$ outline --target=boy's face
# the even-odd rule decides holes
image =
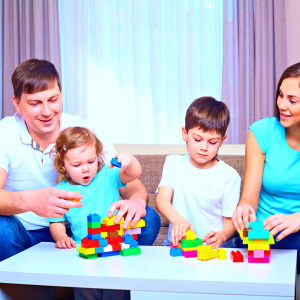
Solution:
[[[66,170],[71,178],[70,183],[74,185],[80,184],[81,185],[88,185],[93,179],[96,176],[98,167],[98,161],[96,152],[96,148],[93,144],[93,146],[85,146],[68,150],[64,157],[64,164],[63,168]]]
[[[226,133],[223,139],[221,135],[215,132],[205,132],[197,127],[190,129],[187,133],[184,127],[182,127],[182,135],[183,139],[187,144],[188,151],[190,155],[190,161],[192,164],[194,166],[201,169],[207,169],[213,167],[215,164],[215,160],[213,160],[222,144],[227,136]]]
[[[15,97],[13,97],[13,102],[17,112],[22,114],[24,119],[26,123],[30,134],[39,135],[45,135],[53,133],[57,128],[62,111],[62,94],[56,82],[56,84],[54,88],[32,94],[28,94],[22,93],[20,101]]]

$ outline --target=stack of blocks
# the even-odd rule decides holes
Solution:
[[[108,218],[104,218],[102,224],[100,215],[96,214],[89,214],[87,218],[88,226],[88,235],[81,240],[81,245],[77,249],[79,256],[89,259],[100,257],[115,256],[113,255],[129,256],[141,254],[141,250],[138,246],[137,235],[141,233],[141,227],[145,227],[145,221],[141,218],[133,228],[129,223],[128,228],[123,229],[124,218],[122,218],[118,224],[114,224],[115,216]]]
[[[275,244],[274,239],[272,235],[270,235],[269,230],[265,229],[264,228],[263,222],[249,222],[249,228],[246,224],[246,229],[242,228],[239,232],[240,236],[243,241],[243,244],[248,244],[248,263],[269,263],[270,259],[271,249],[271,244]]]

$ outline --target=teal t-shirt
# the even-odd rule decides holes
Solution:
[[[123,187],[127,184],[122,184],[120,178],[120,168],[115,168],[109,169],[106,164],[96,175],[89,185],[85,186],[81,185],[72,185],[67,181],[63,181],[56,185],[55,188],[68,191],[77,191],[83,195],[81,202],[84,204],[79,208],[72,208],[61,218],[57,219],[53,218],[49,219],[49,222],[55,222],[68,221],[73,234],[72,238],[74,241],[79,243],[82,238],[87,236],[87,215],[95,213],[100,214],[102,219],[107,216],[107,213],[112,203],[117,201],[120,199],[119,192],[119,187]]]
[[[289,215],[300,211],[300,151],[297,151],[290,148],[286,140],[285,129],[277,118],[266,118],[258,121],[251,125],[250,129],[259,145],[262,151],[265,155],[265,160],[259,204],[257,212],[257,217],[258,221],[263,221],[272,215],[279,213]]]

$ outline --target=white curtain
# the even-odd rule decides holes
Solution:
[[[59,0],[62,76],[64,92],[64,111],[73,114],[78,114],[106,130],[116,143],[165,144],[182,144],[181,132],[187,107],[195,99],[202,96],[213,96],[220,100],[222,91],[222,69],[223,21],[222,0]]]

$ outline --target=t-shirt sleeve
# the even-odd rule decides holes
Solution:
[[[11,151],[9,146],[9,142],[7,136],[6,137],[7,132],[7,128],[5,128],[6,123],[0,123],[0,168],[3,168],[8,174],[9,168]]]
[[[231,218],[236,208],[239,201],[240,195],[240,191],[241,179],[237,172],[235,171],[234,170],[233,174],[228,180],[225,187],[222,202],[222,216]]]
[[[106,169],[107,176],[111,184],[117,188],[121,187],[125,187],[127,185],[121,183],[120,175],[120,171],[121,169],[117,167],[110,169],[107,166],[107,171]]]
[[[159,187],[163,186],[167,186],[173,188],[174,190],[174,180],[172,166],[170,157],[166,157],[166,161],[165,161],[163,169],[162,174],[161,180],[157,188],[156,193],[157,195]]]
[[[249,128],[253,134],[259,146],[264,154],[266,154],[268,150],[269,146],[269,142],[270,124],[270,119],[269,117],[265,117],[267,118],[258,121],[252,124]]]

